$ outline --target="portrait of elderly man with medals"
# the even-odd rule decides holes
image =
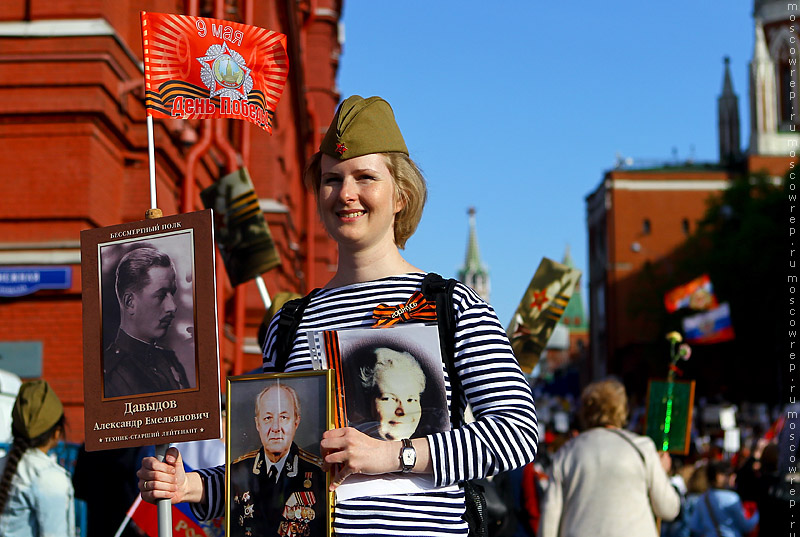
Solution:
[[[301,406],[297,391],[284,382],[270,381],[255,399],[255,423],[262,446],[237,458],[230,464],[229,535],[237,537],[275,536],[290,537],[326,536],[326,475],[322,468],[322,459],[295,444],[295,436],[301,420]]]

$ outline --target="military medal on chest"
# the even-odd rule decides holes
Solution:
[[[294,492],[286,502],[283,513],[284,521],[282,521],[277,532],[283,537],[308,537],[310,534],[309,522],[315,518],[316,514],[314,510],[315,500],[315,496],[313,492],[309,491],[303,492]],[[310,485],[310,472],[306,476],[306,480]]]

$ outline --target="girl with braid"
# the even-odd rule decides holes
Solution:
[[[65,420],[62,403],[45,380],[37,380],[24,383],[19,390],[12,413],[13,444],[8,454],[0,459],[0,535],[7,537],[75,537],[73,489],[69,473],[46,454],[64,437]]]

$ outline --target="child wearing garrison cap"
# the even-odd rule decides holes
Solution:
[[[47,454],[64,436],[64,415],[62,403],[45,380],[25,382],[20,388],[12,412],[13,445],[7,455],[0,459],[0,535],[7,537],[74,537],[75,531],[73,489],[69,473]]]
[[[469,403],[476,421],[450,430],[410,434],[411,438],[388,440],[371,437],[351,427],[326,431],[319,447],[326,467],[331,473],[331,491],[367,475],[400,474],[383,491],[354,485],[336,499],[332,530],[338,535],[467,535],[469,528],[463,517],[466,495],[458,483],[513,469],[534,460],[538,435],[532,394],[494,310],[472,289],[458,282],[452,293],[452,309],[455,320],[453,361],[464,396],[450,401],[461,414]],[[335,330],[372,327],[376,321],[372,313],[380,306],[402,307],[420,289],[427,272],[406,261],[400,253],[419,223],[427,195],[426,180],[411,158],[390,104],[380,97],[363,98],[355,95],[341,103],[318,151],[311,159],[304,176],[305,186],[315,194],[317,211],[327,234],[338,244],[338,266],[325,287],[311,292],[288,356],[278,356],[278,313],[270,324],[264,350],[264,372],[313,370],[307,330]],[[203,520],[224,514],[224,466],[185,473],[178,451],[170,448],[162,463],[153,457],[145,459],[138,473],[143,499],[153,502],[162,498],[193,503],[192,511]],[[445,379],[447,393],[451,393],[450,379]]]

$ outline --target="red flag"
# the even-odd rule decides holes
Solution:
[[[141,12],[146,100],[145,104],[149,116],[167,118],[228,118],[249,120],[271,133],[274,113],[288,74],[288,61],[285,35],[253,26],[222,20],[182,15]]]
[[[713,287],[710,279],[708,275],[704,274],[699,277],[683,285],[676,287],[665,294],[664,300],[667,311],[671,313],[685,307],[697,310],[709,310],[717,307],[718,303],[713,291]]]

